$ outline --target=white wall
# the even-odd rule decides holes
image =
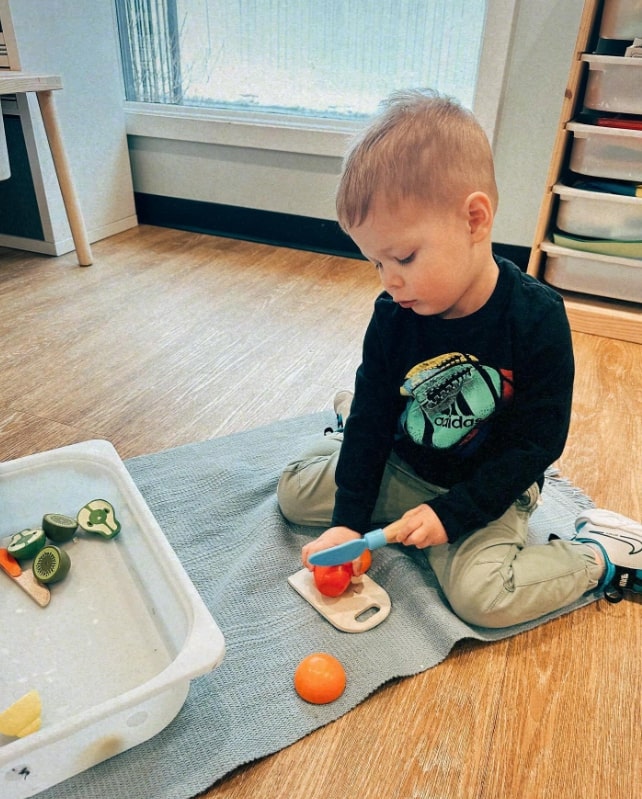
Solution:
[[[505,89],[504,103],[500,116],[495,148],[497,177],[500,191],[500,206],[496,221],[494,241],[531,247],[563,101],[583,7],[583,0],[519,0],[515,30]]]
[[[125,128],[122,83],[113,2],[104,0],[10,0],[10,9],[21,66],[24,71],[57,74],[62,76],[63,90],[53,93],[64,143],[90,240],[94,241],[137,224]],[[22,112],[32,120],[41,175],[34,175],[35,181],[42,180],[41,190],[46,196],[43,224],[45,236],[51,243],[51,248],[40,248],[57,254],[71,250],[73,246],[36,102],[31,102]]]
[[[584,0],[518,0],[504,99],[496,131],[496,158],[501,197],[494,238],[498,242],[526,246],[531,245]],[[183,132],[180,141],[154,137],[144,123],[132,116],[128,121],[131,158],[135,189],[141,192],[330,219],[334,218],[334,195],[340,164],[338,155],[314,156],[288,150],[287,142],[267,150],[231,143],[205,143],[189,140],[192,134]]]

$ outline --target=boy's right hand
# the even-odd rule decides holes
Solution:
[[[318,537],[306,545],[302,549],[302,563],[308,570],[312,571],[314,566],[309,563],[309,558],[312,554],[344,543],[348,541],[361,538],[360,534],[346,527],[340,526],[336,526],[328,529]]]

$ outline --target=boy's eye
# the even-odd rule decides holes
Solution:
[[[407,265],[411,263],[414,259],[415,255],[415,253],[411,253],[410,255],[404,258],[398,259],[397,259],[399,264],[403,266],[403,265]]]

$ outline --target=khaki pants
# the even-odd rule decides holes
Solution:
[[[529,519],[539,500],[539,487],[534,483],[501,517],[459,541],[425,549],[427,558],[454,612],[468,623],[488,627],[505,627],[535,619],[568,605],[596,586],[602,576],[591,546],[556,539],[545,545],[526,546]],[[336,487],[334,477],[343,434],[336,433],[325,436],[316,436],[302,456],[286,467],[279,482],[277,496],[284,517],[299,525],[328,527],[331,522]],[[393,452],[387,463],[373,517],[373,526],[382,526],[400,517],[405,511],[447,491],[423,480]]]

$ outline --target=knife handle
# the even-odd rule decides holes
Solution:
[[[374,550],[382,547],[390,543],[394,543],[398,532],[405,526],[401,519],[388,525],[384,528],[374,530],[364,535],[364,540],[369,550]]]

